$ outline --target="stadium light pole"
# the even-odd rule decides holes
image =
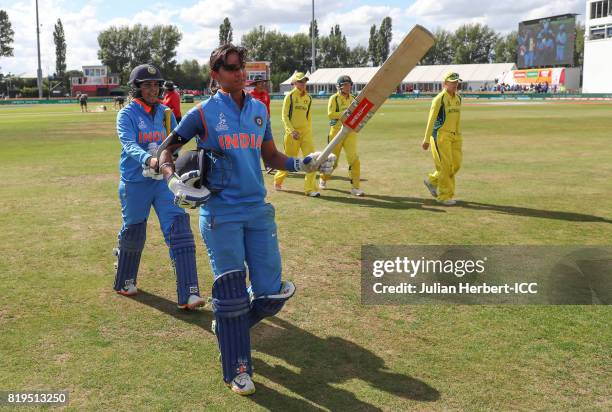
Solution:
[[[36,0],[36,22],[37,44],[38,64],[37,75],[37,79],[39,99],[43,97],[42,84],[42,72],[41,68],[40,45],[40,30],[39,19],[38,4],[38,0]]]
[[[311,75],[316,70],[315,53],[315,34],[314,29],[315,15],[314,0],[312,0],[312,8],[311,29]]]

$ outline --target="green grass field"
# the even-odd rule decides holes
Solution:
[[[149,220],[148,238],[139,273],[139,294],[134,300],[113,294],[113,249],[121,220],[117,191],[119,146],[114,130],[115,112],[81,114],[77,105],[21,107],[0,106],[2,173],[0,212],[0,390],[69,390],[69,410],[438,410],[611,410],[612,311],[609,306],[363,306],[360,301],[360,248],[361,244],[610,245],[612,234],[612,139],[612,104],[553,104],[507,105],[466,102],[463,113],[464,165],[457,179],[457,198],[463,201],[453,208],[438,207],[421,182],[432,167],[431,155],[420,148],[429,102],[389,101],[359,135],[364,198],[350,197],[345,159],[320,200],[302,195],[303,177],[293,174],[284,184],[289,191],[267,195],[276,208],[285,277],[294,280],[299,290],[278,318],[262,323],[253,332],[256,395],[246,398],[235,396],[222,383],[216,340],[210,332],[211,309],[183,314],[175,309],[175,284],[156,216]],[[192,227],[198,238],[198,266],[202,290],[211,290],[211,271],[197,228],[197,215],[192,211]],[[325,101],[316,101],[314,108],[316,145],[321,149],[326,141]],[[272,107],[276,143],[283,148],[278,101]],[[272,176],[265,176],[268,188],[272,188]]]

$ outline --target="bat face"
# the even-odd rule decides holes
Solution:
[[[374,114],[406,76],[420,61],[434,43],[434,37],[430,32],[417,24],[378,70],[370,81],[343,114],[340,119],[343,125],[339,132],[328,144],[316,161],[317,169],[337,145],[343,140],[350,131],[359,132]]]
[[[357,97],[351,106],[345,111],[340,119],[344,125],[355,131],[359,131],[366,124],[376,111],[380,107],[406,76],[418,63],[434,44],[434,36],[422,26],[416,25],[384,63]]]

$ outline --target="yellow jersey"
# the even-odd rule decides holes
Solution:
[[[286,133],[290,133],[297,129],[302,130],[310,130],[312,126],[311,108],[312,104],[312,97],[306,92],[302,95],[300,91],[295,87],[290,93],[285,96],[283,104],[282,115],[282,120],[284,124]]]
[[[440,132],[445,132],[460,135],[460,120],[462,99],[458,92],[453,98],[446,90],[442,90],[432,101],[424,139],[423,142],[429,142],[430,136],[437,137]]]
[[[330,120],[330,126],[334,126],[338,121],[341,117],[343,113],[350,105],[354,101],[355,97],[351,94],[346,97],[339,91],[333,95],[329,98],[328,105],[328,116]]]

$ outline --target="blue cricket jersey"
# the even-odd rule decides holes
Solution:
[[[154,151],[166,137],[166,130],[164,122],[165,117],[164,112],[166,106],[157,103],[154,110],[136,98],[117,114],[117,132],[122,148],[119,166],[121,180],[127,182],[141,182],[153,179],[142,176],[143,167],[146,161],[151,155],[148,151]],[[171,114],[171,130],[176,126],[175,115]]]
[[[213,195],[207,203],[201,206],[200,214],[205,216],[227,214],[239,211],[245,207],[263,204],[266,194],[261,168],[261,146],[264,141],[272,140],[271,128],[266,106],[245,92],[242,111],[228,94],[219,90],[213,97],[191,109],[182,119],[175,132],[187,140],[196,137],[198,148],[213,150],[223,153],[229,162],[218,166],[225,169],[225,173],[212,173],[208,176],[211,186],[222,187],[222,191]]]

